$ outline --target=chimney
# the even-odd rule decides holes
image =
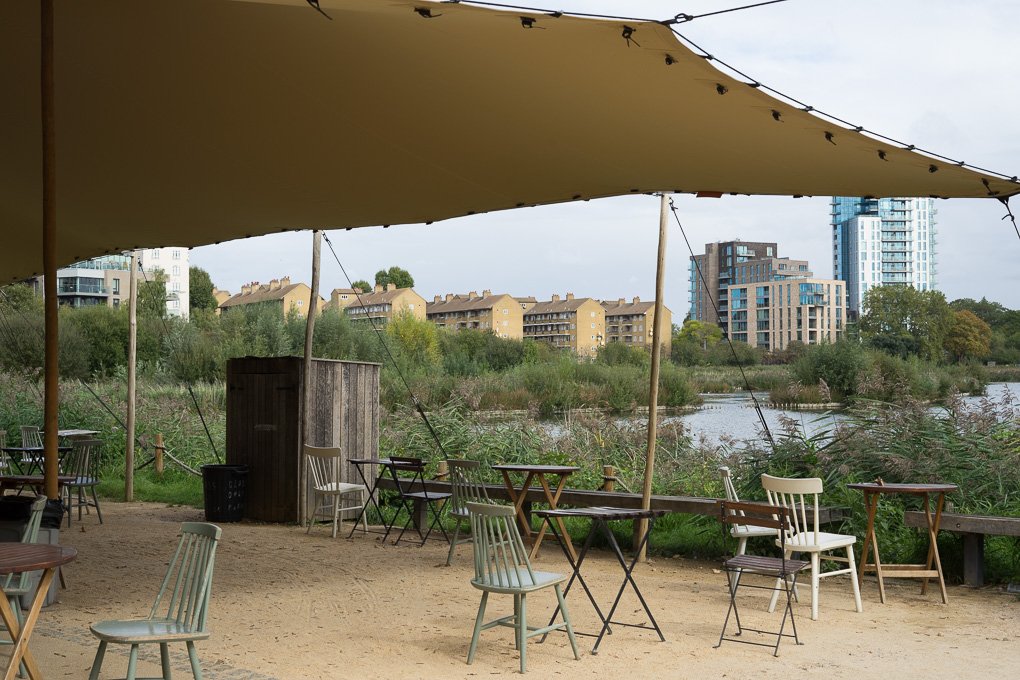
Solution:
[[[392,290],[396,290],[396,284],[386,283],[385,286],[385,291],[388,292]]]
[[[636,296],[632,299],[633,304],[637,304],[640,303],[640,297]]]
[[[291,280],[289,276],[285,276],[287,277],[282,277],[279,282],[280,287],[283,287],[291,285]]]
[[[272,290],[276,290],[280,288],[281,287],[280,282],[278,279],[272,279],[269,284],[269,289]]]
[[[551,302],[559,302],[561,297],[557,294],[553,294],[551,297]]]
[[[447,293],[445,296],[445,300],[446,302],[450,302],[454,299],[454,295],[451,293]]]
[[[468,294],[468,299],[473,299],[478,297],[477,292],[475,291],[470,291]]]
[[[241,293],[242,295],[246,295],[251,294],[252,290],[252,288],[250,284],[244,284],[241,288]]]
[[[574,300],[575,298],[574,294],[570,292],[569,292],[567,293],[566,294],[566,300]]]
[[[490,297],[492,294],[491,290],[487,289],[483,290],[482,295],[484,297]]]
[[[383,286],[380,284],[375,284],[373,292],[378,293],[383,292]]]
[[[441,296],[437,294],[434,297],[434,303],[440,303],[442,300]]]
[[[620,306],[624,305],[625,303],[625,298],[622,298],[622,297],[618,299],[617,305]]]

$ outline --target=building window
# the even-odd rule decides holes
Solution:
[[[508,315],[508,309],[504,308],[502,311],[503,316],[504,315]]]
[[[160,259],[160,252],[158,249],[152,251],[152,260],[156,260]]]
[[[172,252],[172,256],[174,260],[178,260],[181,259],[181,251],[178,249],[174,249]]]
[[[175,265],[172,268],[172,272],[173,276],[179,276],[180,274],[180,270],[179,266]]]
[[[115,277],[112,281],[112,293],[116,295],[120,295],[120,279]]]

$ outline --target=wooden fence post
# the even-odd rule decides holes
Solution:
[[[157,433],[155,438],[154,457],[154,467],[157,474],[161,479],[164,472],[164,448],[165,450],[164,439],[162,433]]]
[[[614,492],[615,484],[616,475],[614,466],[610,465],[603,465],[603,483],[602,490],[608,492]]]

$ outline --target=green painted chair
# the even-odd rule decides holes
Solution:
[[[470,584],[483,592],[469,649],[467,663],[472,664],[481,631],[496,626],[514,627],[516,632],[515,646],[520,651],[520,672],[526,672],[526,644],[528,638],[561,629],[566,631],[575,659],[579,659],[577,644],[560,585],[567,577],[563,574],[533,571],[515,522],[515,509],[511,506],[467,503],[474,541],[475,575]],[[550,587],[554,588],[562,616],[562,622],[542,627],[527,626],[526,605],[527,594]],[[514,595],[514,614],[483,623],[487,600],[490,593]]]
[[[480,475],[482,465],[477,461],[457,459],[449,459],[447,463],[449,468],[452,495],[448,507],[448,515],[455,520],[454,533],[451,542],[446,565],[450,566],[457,545],[474,541],[472,536],[460,537],[461,522],[469,519],[467,503],[472,502],[489,504],[490,500]]]
[[[82,520],[82,508],[89,514],[91,506],[96,509],[99,522],[104,523],[96,491],[100,482],[98,474],[102,442],[94,439],[82,439],[74,442],[71,452],[61,461],[61,474],[70,476],[74,479],[64,485],[66,496],[65,508],[67,515],[67,524],[70,529],[73,508],[78,507],[78,521]]]
[[[172,642],[185,642],[195,680],[201,680],[202,674],[194,642],[209,638],[206,621],[213,574],[215,550],[222,531],[218,526],[205,523],[187,522],[182,524],[181,538],[149,615],[146,619],[104,621],[91,625],[91,631],[100,641],[89,680],[98,680],[107,645],[111,643],[131,645],[126,680],[136,680],[136,670],[139,645],[144,644],[160,644],[162,680],[171,680],[171,671],[168,644]]]
[[[23,572],[19,574],[6,575],[0,578],[0,586],[9,603],[20,626],[24,623],[20,601],[23,596],[34,592],[31,578],[34,572]],[[47,500],[46,496],[39,495],[31,503],[28,520],[23,529],[20,539],[20,543],[33,543],[37,541],[42,516]],[[27,671],[23,663],[20,668],[19,677],[26,677]],[[13,643],[9,640],[2,640],[0,644],[8,645]],[[12,502],[20,497],[10,497]],[[0,623],[0,629],[4,629],[4,625]]]

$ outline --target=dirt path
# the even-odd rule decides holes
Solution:
[[[209,680],[272,680],[352,678],[440,678],[485,677],[515,674],[518,665],[511,629],[497,628],[483,633],[474,665],[464,663],[480,593],[471,587],[471,545],[460,546],[453,567],[445,568],[446,545],[432,541],[424,547],[380,545],[374,538],[332,539],[324,527],[307,536],[298,526],[226,524],[218,555],[210,618],[211,639],[198,647]],[[828,678],[1014,677],[1020,668],[1020,600],[997,590],[950,589],[950,605],[940,605],[934,592],[922,597],[915,581],[891,585],[888,604],[879,604],[875,583],[865,583],[863,615],[855,613],[848,580],[837,578],[822,581],[820,621],[810,621],[808,601],[795,605],[802,646],[784,643],[777,659],[767,649],[729,643],[714,650],[728,602],[724,579],[710,562],[662,559],[639,567],[634,574],[668,641],[661,643],[651,631],[617,627],[595,656],[590,653],[592,638],[580,637],[581,661],[572,659],[565,636],[553,636],[545,644],[528,644],[528,671],[533,678],[715,678],[771,674],[797,678],[797,671],[822,670]],[[202,520],[201,511],[151,504],[103,504],[106,523],[100,526],[93,516],[61,533],[62,542],[79,548],[79,558],[66,572],[69,589],[61,593],[61,602],[44,610],[32,646],[46,678],[87,678],[96,646],[87,626],[98,619],[146,615],[157,589],[181,521]],[[600,601],[611,602],[622,578],[618,564],[604,553],[587,560],[585,575]],[[567,598],[577,631],[596,631],[597,618],[579,589]],[[742,610],[751,625],[773,626],[779,619],[764,612],[765,597],[748,596]],[[537,624],[550,615],[555,600],[550,592],[529,597],[529,620]],[[547,571],[566,571],[569,565],[551,543],[535,564]],[[123,677],[127,650],[111,650],[101,678]],[[641,622],[639,602],[627,591],[618,617]],[[191,677],[183,647],[172,652],[177,677]],[[488,615],[511,613],[510,597],[491,597]],[[143,655],[142,672],[158,676],[158,647]]]

